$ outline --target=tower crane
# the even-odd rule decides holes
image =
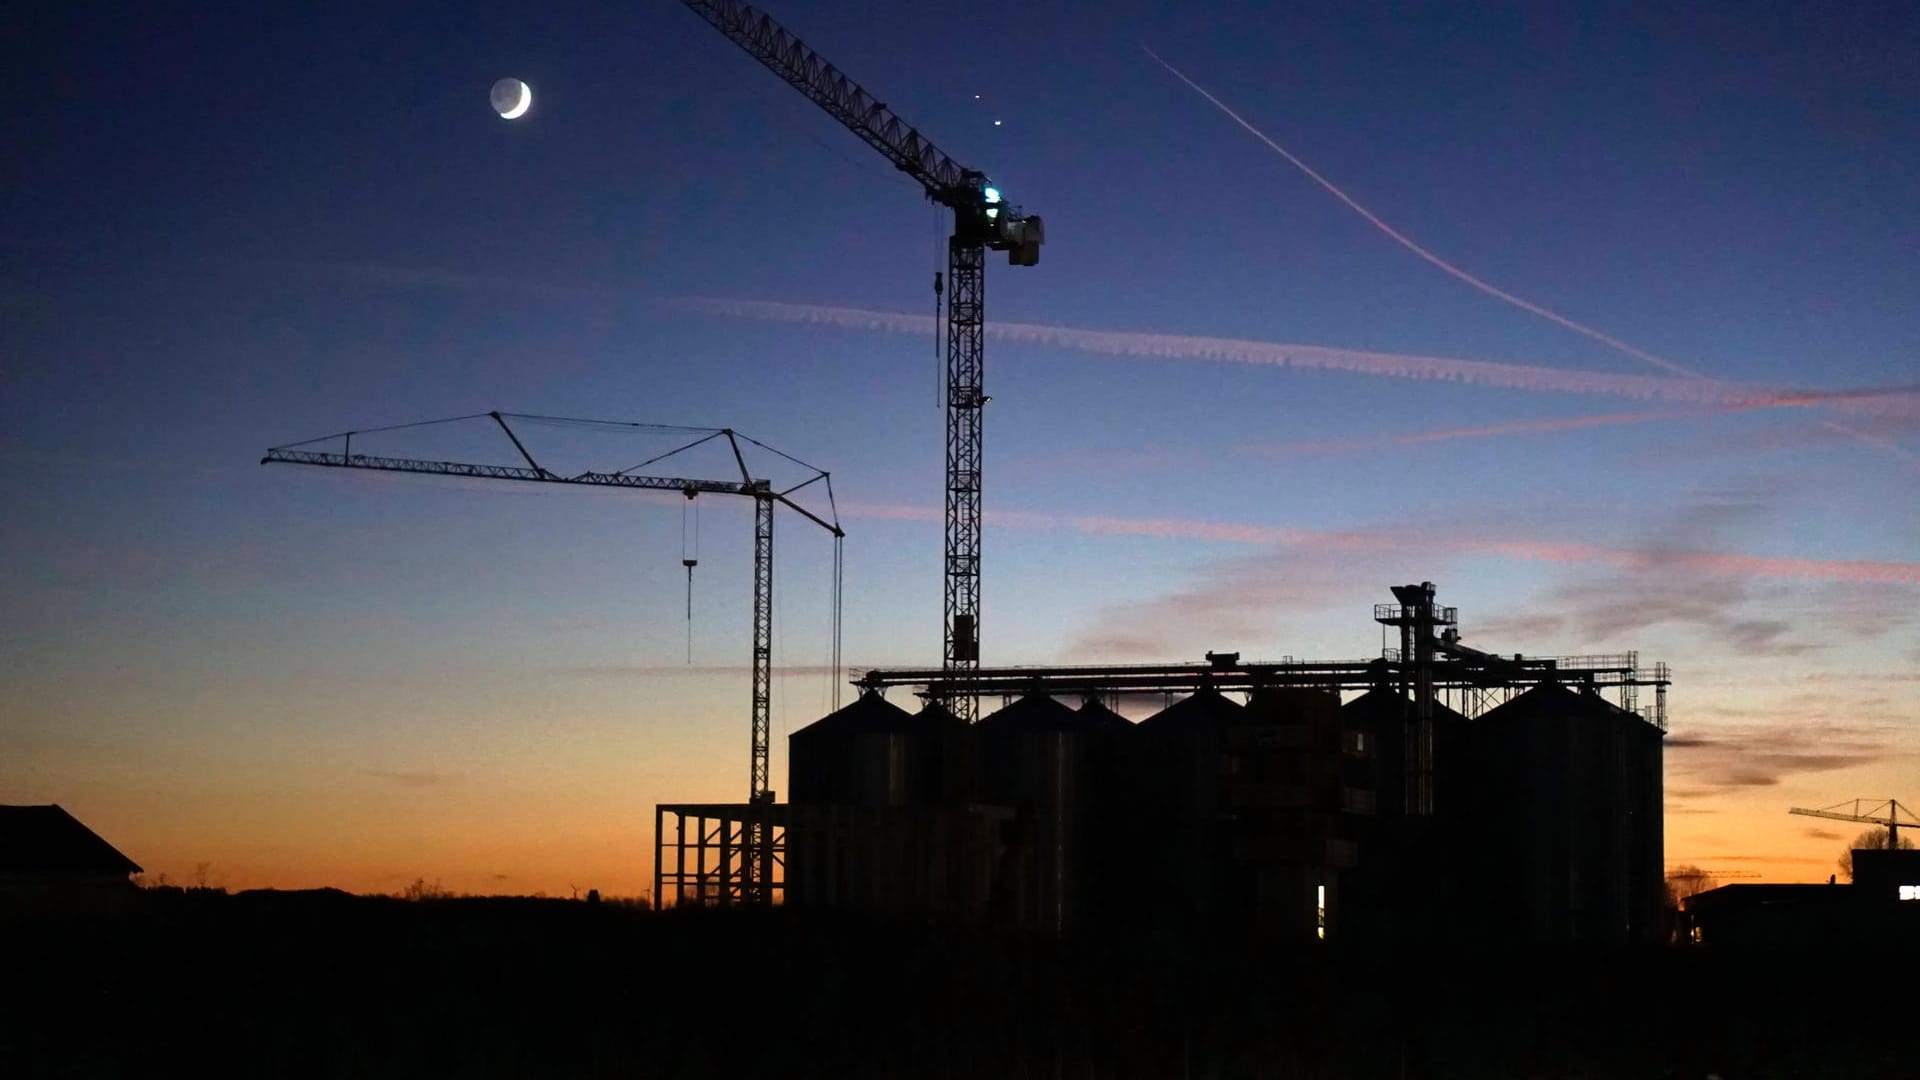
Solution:
[[[984,251],[1006,251],[1012,266],[1036,266],[1043,237],[1042,220],[1006,202],[984,173],[960,165],[768,15],[747,4],[718,0],[684,0],[687,7],[821,108],[922,186],[928,199],[952,210],[954,225],[948,246],[947,305],[943,668],[947,684],[959,688],[946,704],[963,721],[972,722],[978,714],[973,677],[979,666],[982,432],[984,344]]]
[[[749,803],[761,809],[772,805],[774,794],[769,788],[770,705],[773,602],[773,533],[775,505],[782,505],[829,532],[835,538],[832,643],[833,685],[836,698],[839,690],[841,549],[844,534],[832,509],[825,519],[789,498],[797,491],[822,482],[832,508],[831,475],[731,429],[667,428],[596,421],[565,421],[571,423],[704,434],[692,441],[632,467],[614,472],[587,471],[567,476],[555,473],[538,464],[507,419],[558,420],[562,418],[495,412],[332,435],[267,449],[260,463],[347,468],[497,480],[679,492],[691,498],[703,493],[751,497],[755,512],[751,668],[751,758]],[[506,435],[526,465],[490,465],[355,454],[351,448],[354,435],[490,418]],[[773,870],[772,829],[762,816],[751,822],[741,851],[737,878],[728,884],[731,899],[750,904],[770,902]],[[638,470],[720,438],[727,442],[739,471],[739,479],[700,479],[642,474]],[[812,471],[803,481],[778,491],[768,480],[751,476],[740,444],[741,439]],[[339,440],[340,452],[311,447]]]
[[[1920,828],[1920,819],[1916,819],[1910,810],[1905,811],[1905,820],[1902,820],[1903,807],[1893,798],[1877,804],[1867,804],[1865,799],[1856,799],[1820,809],[1790,808],[1790,814],[1844,821],[1883,825],[1887,831],[1887,849],[1892,850],[1899,846],[1898,828]]]

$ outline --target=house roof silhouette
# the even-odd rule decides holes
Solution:
[[[52,874],[86,874],[119,875],[142,872],[139,866],[57,804],[41,806],[0,806],[0,876],[30,876]]]

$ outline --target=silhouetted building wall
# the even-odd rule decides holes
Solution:
[[[1900,900],[1898,878],[1914,876],[1913,861],[1908,859],[1908,867],[1895,871],[1895,877],[1884,884],[1731,884],[1696,894],[1684,900],[1684,912],[1695,942],[1713,948],[1795,949],[1813,951],[1830,959],[1835,949],[1864,950],[1877,956],[1920,951],[1920,899]],[[1855,851],[1857,880],[1860,855],[1920,855],[1915,851],[1887,852]]]
[[[1853,884],[1861,893],[1875,898],[1908,902],[1920,907],[1920,849],[1856,849],[1852,851]]]
[[[74,906],[114,903],[134,890],[130,875],[142,872],[140,867],[58,805],[0,806],[0,904]]]

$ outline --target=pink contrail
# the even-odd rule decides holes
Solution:
[[[1465,439],[1572,430],[1673,419],[1686,419],[1746,411],[1826,405],[1881,396],[1920,393],[1920,387],[1901,386],[1860,390],[1790,392],[1773,394],[1731,404],[1691,409],[1653,410],[1524,420],[1498,424],[1388,435],[1314,443],[1258,444],[1236,448],[1264,456],[1287,456]]]
[[[1192,467],[1242,454],[1267,460],[1372,450],[1386,447],[1588,429],[1598,427],[1695,418],[1749,410],[1803,407],[1872,394],[1899,394],[1909,392],[1906,387],[1875,390],[1826,393],[1786,394],[1739,404],[1687,409],[1654,410],[1534,419],[1468,427],[1369,436],[1335,440],[1243,443],[1218,451],[1086,447],[1023,458],[1027,462],[1040,462],[1050,467],[1123,474],[1177,467]]]
[[[1543,432],[1563,431],[1667,419],[1687,418],[1751,407],[1786,407],[1785,406],[1731,406],[1711,409],[1661,410],[1536,419],[1499,424],[1318,442],[1275,443],[1253,444],[1236,449],[1262,457],[1286,457],[1369,449],[1381,447]]]
[[[1394,228],[1152,50],[1142,45],[1146,54],[1243,128],[1399,245],[1440,270],[1487,295],[1674,374],[1717,384],[1717,379],[1665,359],[1496,286],[1447,261]],[[1892,441],[1827,420],[1821,423],[1870,444],[1906,458],[1911,462],[1920,462],[1920,457]]]
[[[1388,551],[1410,549],[1496,555],[1520,560],[1561,564],[1596,564],[1627,568],[1676,565],[1714,574],[1920,586],[1920,563],[1858,560],[1825,560],[1713,552],[1614,548],[1591,544],[1437,536],[1424,532],[1415,537],[1393,532],[1328,531],[1243,523],[1171,518],[1124,518],[1110,516],[988,511],[985,518],[990,525],[1038,530],[1063,529],[1099,536],[1124,536],[1340,551]],[[940,506],[854,503],[840,506],[842,516],[855,519],[936,522],[944,517]]]
[[[1823,392],[1740,386],[1728,383],[1654,376],[1583,371],[1491,361],[1420,356],[1204,336],[1092,330],[1039,324],[991,321],[984,330],[993,338],[1103,355],[1338,371],[1385,377],[1448,382],[1541,392],[1583,393],[1714,406],[1788,407],[1815,404],[1805,396]],[[932,316],[858,308],[709,297],[672,299],[663,302],[680,309],[735,318],[812,324],[864,331],[933,335],[937,322]],[[1863,412],[1920,418],[1920,387],[1831,392],[1832,403]]]

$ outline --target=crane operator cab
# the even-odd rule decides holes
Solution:
[[[990,237],[989,246],[996,250],[1007,250],[1010,265],[1029,266],[1037,265],[1040,246],[1045,236],[1041,219],[1036,215],[1024,215],[1016,208],[1005,203],[999,190],[992,186],[985,186],[980,190]]]

